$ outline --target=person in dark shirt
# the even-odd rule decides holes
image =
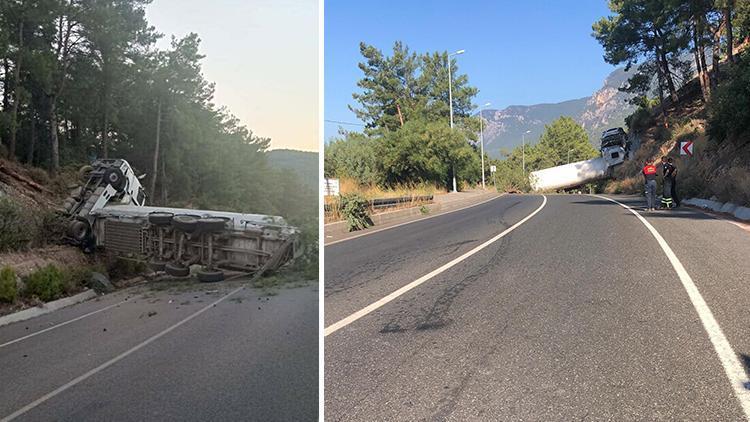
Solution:
[[[680,202],[676,192],[676,175],[677,169],[673,161],[674,161],[672,157],[668,157],[668,163],[671,169],[670,173],[671,179],[671,196],[674,202],[676,208]]]
[[[672,187],[672,181],[671,172],[672,168],[668,161],[668,156],[663,156],[661,160],[662,173],[663,179],[663,191],[661,203],[661,208],[671,208],[673,204],[672,195],[671,197]]]
[[[650,211],[654,210],[656,205],[656,187],[657,189],[656,180],[657,169],[654,164],[654,160],[649,158],[646,161],[645,165],[642,170],[642,174],[644,175],[646,199],[647,205],[647,210]]]

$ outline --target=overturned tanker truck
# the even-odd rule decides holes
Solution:
[[[583,185],[590,182],[611,177],[614,167],[624,162],[630,154],[631,143],[625,131],[619,127],[604,131],[602,134],[600,148],[601,156],[586,160],[535,171],[529,174],[529,181],[533,191],[549,191],[570,188]]]
[[[147,262],[154,271],[163,271],[174,277],[190,276],[190,266],[199,265],[200,269],[195,274],[200,281],[209,282],[224,280],[225,270],[251,274],[277,269],[300,255],[301,251],[298,228],[287,225],[282,217],[217,211],[145,206],[146,195],[140,181],[127,161],[120,159],[102,159],[94,162],[85,177],[85,183],[75,188],[65,202],[62,211],[69,220],[65,241],[78,246],[86,252],[101,250],[110,256]]]

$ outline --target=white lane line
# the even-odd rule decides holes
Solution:
[[[750,382],[748,376],[732,347],[725,336],[713,314],[688,273],[668,244],[656,229],[642,216],[632,208],[611,198],[599,195],[592,195],[620,205],[635,215],[648,229],[661,247],[671,263],[688,295],[721,362],[727,377],[744,412],[746,419],[750,421]]]
[[[460,211],[477,206],[481,205],[501,197],[505,196],[505,194],[500,194],[484,201],[453,210],[450,210],[414,220],[401,223],[395,225],[377,229],[369,230],[357,235],[323,244],[327,246],[343,242],[364,236],[387,230],[413,223],[440,216]]]
[[[41,330],[16,339],[0,344],[0,348],[22,341],[35,336],[55,329],[69,324],[99,313],[105,311],[114,307],[123,304],[128,300],[123,300],[118,302],[97,310],[93,311],[72,319],[49,327]]]
[[[456,258],[427,274],[415,280],[393,292],[381,299],[329,326],[325,328],[324,333],[325,337],[348,325],[374,311],[407,292],[422,284],[452,267],[490,245],[505,236],[530,219],[543,209],[547,202],[546,196],[542,195],[543,201],[541,205],[533,212],[521,220],[497,235],[471,250]]]
[[[243,289],[245,286],[240,286],[229,293],[225,295],[171,326],[115,357],[78,377],[37,399],[18,410],[0,420],[0,422],[8,422],[24,414],[50,399],[54,397],[114,364],[158,339],[191,320],[216,305]]]

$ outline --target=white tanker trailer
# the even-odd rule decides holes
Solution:
[[[611,177],[614,166],[622,163],[628,157],[629,143],[627,136],[622,128],[614,128],[603,132],[601,143],[601,156],[591,159],[535,171],[529,174],[529,182],[533,191],[549,191],[570,188],[583,185],[590,182]]]

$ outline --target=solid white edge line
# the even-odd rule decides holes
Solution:
[[[502,232],[478,246],[425,275],[409,283],[377,301],[333,324],[325,328],[324,335],[325,337],[348,325],[363,317],[418,286],[447,270],[469,257],[475,254],[508,234],[526,222],[542,210],[547,202],[547,197],[542,195],[543,201],[541,205],[533,212]]]
[[[39,398],[0,420],[0,422],[8,422],[24,414],[50,399],[120,361],[121,360],[165,335],[189,321],[243,289],[245,286],[241,286],[176,323],[126,351],[87,372]]]
[[[505,196],[505,194],[500,194],[484,201],[483,201],[453,210],[450,210],[414,220],[401,223],[395,225],[367,231],[357,235],[325,243],[324,246],[328,246],[339,243],[380,232],[391,229],[436,217],[460,211],[484,204],[501,197]]]
[[[672,265],[689,297],[720,360],[727,377],[740,404],[747,420],[750,420],[750,381],[741,363],[714,316],[692,279],[667,242],[660,234],[645,218],[632,208],[614,199],[599,195],[591,195],[620,205],[635,215],[646,227],[657,241]]]
[[[123,304],[128,300],[122,300],[122,301],[109,305],[105,307],[85,314],[64,322],[60,323],[54,325],[41,330],[16,339],[0,344],[0,348],[16,343],[35,336],[72,323],[101,312],[105,311],[114,307]]]

